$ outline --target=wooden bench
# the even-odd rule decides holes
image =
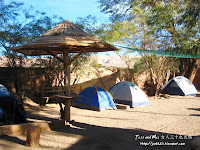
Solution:
[[[71,116],[70,113],[71,101],[75,99],[77,99],[77,97],[76,96],[72,96],[58,95],[54,95],[55,98],[59,98],[59,102],[60,100],[64,100],[64,102],[65,106],[63,110],[61,103],[59,103],[60,107],[61,119],[64,119],[66,122],[67,123],[71,122],[70,121]]]
[[[44,105],[43,106],[47,104],[45,103],[48,103],[50,98],[51,99],[53,100],[54,99],[53,95],[64,95],[65,93],[65,88],[64,86],[60,86],[58,87],[41,87],[40,91],[41,93],[40,105]]]
[[[42,106],[46,105],[49,101],[51,99],[50,103],[51,102],[57,103],[56,102],[58,101],[55,99],[56,98],[52,96],[57,95],[65,95],[65,88],[64,86],[46,87],[42,86],[44,87],[40,87],[39,92],[40,90],[40,102],[39,102]],[[73,97],[76,96],[82,91],[82,87],[78,85],[72,85],[71,87],[70,85],[70,90],[71,94],[69,94]],[[64,104],[64,101],[63,102]]]
[[[45,106],[49,101],[53,103],[58,103],[60,106],[60,117],[61,119],[65,119],[66,122],[69,122],[70,120],[70,113],[71,101],[77,98],[76,94],[73,94],[69,96],[65,96],[65,87],[61,86],[59,87],[41,87],[41,98],[40,105],[41,105]],[[64,110],[62,104],[64,104],[65,105]]]

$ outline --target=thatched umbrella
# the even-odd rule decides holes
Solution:
[[[79,57],[82,53],[89,52],[98,52],[113,51],[118,49],[107,43],[102,42],[99,40],[93,37],[82,30],[71,22],[67,20],[59,24],[42,35],[35,40],[29,43],[16,47],[12,48],[12,51],[13,50],[20,53],[31,56],[51,55],[53,56],[59,60],[64,63],[65,81],[64,80],[65,86],[65,94],[66,96],[70,96],[70,64]],[[68,123],[70,120],[70,109],[66,110],[65,108],[65,118]],[[69,57],[69,53],[77,53],[71,60]],[[66,101],[65,106],[66,107],[70,107],[70,101]],[[57,54],[61,54],[64,56],[62,57],[58,57]]]

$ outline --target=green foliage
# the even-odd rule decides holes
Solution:
[[[95,17],[91,15],[87,15],[89,16],[84,17],[86,18],[78,17],[76,22],[75,24],[87,33],[91,35],[95,36],[95,32],[97,32],[97,27],[98,29],[97,25],[97,21],[96,17]]]
[[[22,54],[21,56],[17,56],[15,52],[11,51],[11,47],[14,47],[19,45],[24,44],[35,39],[43,33],[51,28],[56,24],[62,20],[62,18],[58,18],[57,16],[49,17],[43,12],[35,11],[32,7],[28,9],[24,9],[23,7],[23,3],[12,2],[9,4],[5,4],[3,0],[0,0],[0,8],[1,12],[0,19],[1,24],[0,29],[0,51],[4,51],[2,52],[13,61],[9,63],[9,66],[16,66],[15,59],[20,59],[18,60],[22,61]]]
[[[175,51],[181,54],[189,54],[195,56],[200,54],[200,37],[199,39],[200,31],[200,5],[199,0],[155,0],[99,0],[100,6],[102,12],[110,14],[110,20],[112,21],[112,25],[107,25],[104,32],[103,38],[116,42],[125,43],[131,47],[144,49],[147,50],[162,50]],[[139,62],[135,64],[135,71],[137,71],[141,68],[145,68],[150,74],[151,78],[151,83],[156,86],[154,87],[157,92],[165,79],[165,75],[168,74],[168,70],[177,70],[179,63],[176,65],[172,65],[173,60],[162,57],[151,56],[145,55],[141,52],[142,58],[141,63]],[[189,65],[191,69],[194,66]],[[124,23],[128,21],[128,25]],[[177,66],[174,68],[172,67]]]
[[[184,4],[185,2],[187,6],[184,12],[183,13],[182,17],[180,21],[180,23],[184,23],[186,27],[187,26],[189,30],[190,27],[190,29],[194,27],[198,27],[199,29],[200,23],[199,25],[200,13],[200,7],[199,0],[193,0],[187,1],[189,0],[183,0]]]
[[[74,68],[71,70],[75,70],[74,69],[77,70],[84,70],[85,63],[86,65],[90,60],[89,55],[90,57],[91,53],[83,53],[83,55],[82,53],[80,57],[79,55],[79,58],[72,62],[72,68]],[[74,57],[74,54],[70,54],[70,57]]]
[[[192,10],[195,14],[197,10],[200,14],[200,7],[199,3],[196,3],[196,1],[189,1],[181,0],[179,1],[166,1],[163,3],[159,2],[155,2],[153,6],[146,5],[151,8],[150,11],[149,16],[147,20],[147,24],[152,27],[152,30],[157,37],[160,38],[165,37],[163,36],[168,36],[168,40],[171,44],[166,48],[169,50],[173,50],[179,52],[177,53],[190,54],[194,56],[195,56],[200,54],[199,43],[199,26],[200,20],[196,19],[200,17],[198,15],[190,15],[192,16],[187,15],[189,11],[191,14]],[[195,6],[193,10],[191,9],[191,5]],[[190,23],[187,21],[190,20]]]
[[[100,38],[104,41],[110,42],[111,43],[116,42],[121,43],[119,42],[124,43],[126,38],[126,40],[128,39],[132,39],[132,35],[135,33],[136,27],[133,23],[134,22],[123,21],[121,22],[113,22],[113,23],[108,25],[104,24],[101,25],[100,30],[102,31],[100,35],[99,33],[99,38]],[[124,38],[124,42],[123,40]]]
[[[98,60],[96,58],[92,58],[90,65],[91,67],[98,68],[103,68],[103,65],[98,63]]]
[[[190,0],[192,1],[184,0],[175,1],[163,0],[164,1],[156,0],[157,1],[149,0],[99,0],[102,11],[110,14],[110,18],[112,22],[115,26],[112,25],[112,31],[114,34],[113,39],[116,39],[116,41],[123,41],[135,47],[147,49],[153,49],[171,50],[176,51],[179,53],[190,54],[195,56],[200,54],[199,43],[199,39],[200,31],[199,33],[200,23],[200,4],[198,0]],[[132,23],[138,29],[134,30],[135,34],[129,31],[129,26],[127,26],[127,30],[123,29],[124,33],[120,38],[121,31],[117,28],[115,28],[116,25],[124,22],[125,21]],[[131,40],[127,40],[126,37],[131,37]],[[110,38],[105,36],[105,38],[111,39]],[[111,32],[111,29],[107,30]],[[105,33],[110,33],[106,31]]]
[[[133,1],[129,0],[99,0],[100,6],[102,12],[112,14],[110,17],[111,21],[120,21],[125,20],[131,18],[132,18],[131,12],[132,8],[132,5],[129,4]]]
[[[134,70],[133,68],[134,72],[135,73],[141,73],[145,71],[146,71],[147,68],[146,67],[144,62],[142,58],[140,58],[136,60],[134,66]]]

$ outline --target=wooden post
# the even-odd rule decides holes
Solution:
[[[65,90],[65,94],[66,96],[70,96],[70,66],[69,61],[70,63],[69,57],[68,53],[69,54],[65,49],[63,52],[64,68],[65,78],[64,76]],[[70,113],[71,101],[69,101],[65,100],[65,119],[66,123],[70,122]]]
[[[33,147],[39,147],[40,132],[40,127],[38,126],[32,126],[34,127],[30,127],[27,131],[26,146]]]

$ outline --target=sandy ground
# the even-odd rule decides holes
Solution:
[[[72,107],[71,110],[72,115],[71,118],[73,120],[70,127],[49,131],[41,133],[40,140],[40,148],[30,148],[25,146],[26,136],[21,135],[16,137],[8,136],[0,136],[0,149],[16,149],[24,150],[27,149],[36,149],[77,150],[144,150],[148,149],[163,150],[190,150],[190,140],[195,136],[200,136],[200,98],[198,94],[197,96],[189,96],[185,97],[179,96],[172,96],[168,99],[165,98],[161,99],[155,99],[152,97],[149,98],[151,105],[135,108],[131,108],[127,110],[117,109],[119,110],[109,110],[98,112],[90,110],[86,110]],[[25,107],[25,108],[30,119],[38,119],[50,121],[50,120],[59,118],[59,105],[55,104],[48,104],[44,107],[40,107],[33,103],[29,102]]]

